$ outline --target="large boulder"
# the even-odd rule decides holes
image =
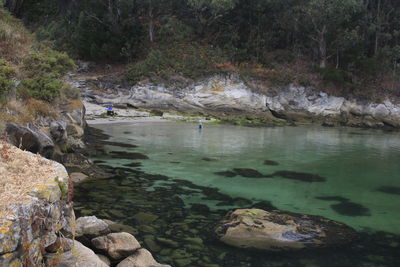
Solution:
[[[46,266],[51,267],[69,267],[73,266],[80,267],[107,267],[109,266],[100,259],[94,252],[77,241],[73,241],[74,246],[71,250],[64,253],[60,253],[48,254],[46,256]]]
[[[98,237],[91,240],[92,245],[97,249],[107,253],[111,258],[117,260],[122,259],[132,254],[141,247],[139,243],[134,236],[128,233],[123,232],[121,233],[112,233],[105,236]]]
[[[45,134],[35,126],[31,124],[27,127],[22,126],[15,123],[7,123],[5,131],[8,137],[8,141],[12,144],[24,150],[27,150],[33,153],[39,153],[45,157],[51,157],[53,153],[54,148],[54,144],[52,140]]]
[[[118,264],[117,267],[172,267],[168,265],[159,264],[153,257],[151,253],[147,250],[142,248],[142,249],[137,250],[134,254],[128,257]]]
[[[110,230],[107,223],[106,224],[103,220],[99,219],[95,216],[88,216],[84,217],[81,217],[76,220],[76,237],[86,236],[91,237],[95,237],[110,233]]]
[[[218,225],[215,230],[218,237],[221,241],[229,245],[240,248],[274,251],[294,250],[342,245],[351,242],[356,234],[355,230],[341,223],[318,216],[276,211],[269,212],[259,209],[238,209],[227,214],[225,218]]]

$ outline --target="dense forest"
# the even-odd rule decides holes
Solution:
[[[28,27],[35,31],[37,38],[48,41],[53,48],[66,51],[73,57],[104,62],[125,62],[130,64],[126,76],[129,81],[134,82],[151,72],[166,77],[172,74],[179,74],[192,79],[209,73],[237,71],[244,75],[269,80],[272,84],[281,85],[294,82],[303,85],[323,86],[345,93],[372,97],[384,93],[398,95],[400,91],[398,73],[400,58],[400,1],[392,0],[180,0],[5,0],[4,5],[16,16],[22,18]]]

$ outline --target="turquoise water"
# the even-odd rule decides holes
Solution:
[[[207,125],[201,132],[192,124],[165,122],[166,123],[145,123],[115,125],[100,125],[96,126],[112,136],[111,140],[116,141],[133,143],[140,146],[134,150],[145,154],[151,159],[142,161],[142,170],[149,173],[155,173],[190,181],[198,185],[218,188],[222,192],[234,197],[242,197],[254,200],[267,200],[280,209],[303,213],[316,214],[343,222],[357,229],[367,228],[400,234],[400,195],[384,193],[375,190],[381,186],[400,186],[400,134],[344,128],[301,127],[255,128],[231,126]],[[287,170],[317,174],[326,178],[326,182],[307,182],[278,178],[244,178],[240,176],[229,178],[214,174],[215,172],[228,170],[233,168],[253,168],[266,175],[280,170]],[[369,209],[370,216],[355,216],[341,215],[329,207],[338,202],[315,199],[320,196],[338,196],[346,198]],[[279,162],[278,166],[263,165],[265,159]],[[116,166],[129,162],[119,159],[108,161]],[[195,197],[186,201],[198,201]],[[109,150],[117,150],[111,146]],[[202,160],[209,157],[209,161]]]
[[[103,180],[93,180],[77,186],[75,193],[75,209],[78,216],[92,215],[117,221],[131,227],[130,231],[154,254],[158,261],[176,266],[255,266],[400,266],[399,253],[400,245],[400,133],[346,128],[296,127],[254,128],[206,124],[201,132],[195,124],[171,122],[138,122],[129,124],[94,125],[109,136],[110,143],[92,159],[108,171],[116,174],[114,178]],[[216,240],[213,231],[214,226],[230,209],[259,206],[263,207],[324,216],[344,223],[355,228],[360,233],[356,241],[346,247],[296,253],[271,253],[244,251],[229,247]],[[177,243],[172,246],[158,240],[159,236]],[[193,237],[202,241],[193,244]]]

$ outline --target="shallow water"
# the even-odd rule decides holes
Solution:
[[[117,179],[86,183],[76,189],[77,213],[84,215],[91,213],[123,222],[137,228],[139,237],[149,240],[161,235],[179,243],[188,254],[182,255],[182,251],[158,242],[153,249],[159,260],[175,265],[184,266],[189,262],[181,259],[192,258],[191,266],[205,266],[212,263],[221,266],[305,266],[313,265],[356,266],[397,265],[400,261],[395,251],[399,249],[400,221],[400,134],[377,131],[343,128],[298,127],[256,128],[210,125],[199,131],[194,124],[166,122],[127,124],[95,125],[111,136],[110,140],[137,145],[138,147],[105,146],[107,154],[99,157],[109,167],[122,169]],[[302,213],[321,215],[347,224],[360,232],[360,240],[350,248],[298,255],[263,255],[252,252],[239,252],[220,244],[212,238],[212,227],[230,208],[249,207],[256,203],[266,206],[272,205],[279,209]],[[139,212],[156,214],[159,218],[149,222],[134,216]],[[186,237],[201,237],[204,243],[192,245]],[[124,156],[116,151],[146,154],[149,159],[136,154]],[[143,230],[145,224],[150,224],[155,230]],[[226,256],[218,258],[221,253]]]

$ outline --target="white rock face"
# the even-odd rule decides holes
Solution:
[[[257,93],[236,75],[226,76],[216,75],[190,84],[182,88],[175,88],[163,86],[157,86],[150,84],[141,84],[126,88],[111,84],[108,85],[107,94],[89,92],[86,100],[93,103],[102,104],[118,104],[129,105],[142,108],[184,111],[194,111],[213,114],[228,115],[240,114],[244,116],[251,115],[268,119],[282,118],[294,122],[314,122],[366,127],[382,127],[386,125],[400,129],[400,105],[388,99],[381,103],[362,103],[356,100],[333,96],[315,89],[292,85],[284,88],[267,88]]]

